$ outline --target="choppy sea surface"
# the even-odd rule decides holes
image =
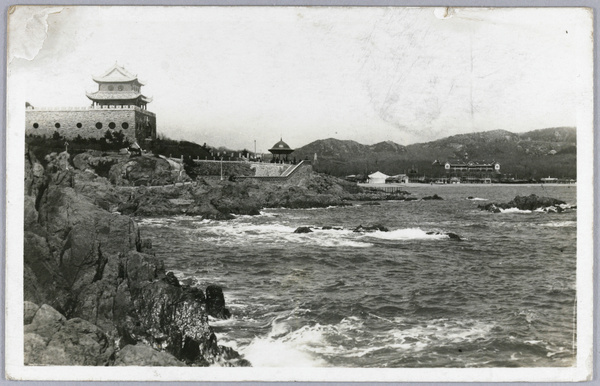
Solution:
[[[455,185],[406,187],[417,198],[437,194],[445,199],[440,201],[387,201],[375,206],[361,203],[348,207],[297,210],[281,209],[264,210],[260,216],[241,216],[229,221],[211,221],[193,217],[146,218],[139,221],[143,237],[152,237],[155,252],[182,281],[202,287],[215,282],[223,287],[227,306],[234,316],[228,320],[210,320],[220,343],[237,349],[256,366],[417,367],[548,367],[575,365],[576,343],[576,209],[560,213],[526,212],[511,210],[496,214],[478,210],[477,205],[489,202],[508,202],[517,195],[537,194],[561,199],[576,205],[576,186],[477,186]],[[377,223],[388,227],[390,232],[356,233],[353,228]],[[343,228],[303,234],[292,233],[299,226]],[[431,231],[456,233],[464,239],[459,242],[444,235],[426,234]]]

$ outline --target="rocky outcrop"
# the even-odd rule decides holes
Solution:
[[[85,170],[92,171],[98,175],[107,178],[111,167],[121,162],[125,162],[129,159],[129,155],[106,154],[99,151],[93,151],[92,150],[75,155],[72,160],[74,167],[80,170],[85,171]]]
[[[24,360],[26,364],[35,365],[60,365],[103,366],[111,364],[114,358],[114,345],[112,340],[97,326],[85,320],[79,318],[67,319],[53,308],[45,304],[40,307],[26,303],[25,309],[30,311],[34,308],[38,308],[31,320],[25,319],[24,336]]]
[[[227,319],[231,317],[231,313],[225,306],[225,302],[223,292],[220,286],[214,285],[209,285],[206,289],[206,312],[211,316],[222,319]]]
[[[496,213],[500,213],[502,210],[514,208],[521,210],[530,210],[528,211],[541,210],[561,213],[564,209],[572,208],[574,207],[569,206],[563,201],[558,199],[547,197],[540,197],[534,194],[527,196],[516,196],[514,199],[507,203],[490,203],[483,205],[478,205],[479,209]]]
[[[171,160],[161,156],[160,157],[147,155],[137,157],[127,158],[111,166],[108,172],[108,178],[113,185],[120,186],[158,186],[172,184],[180,182],[192,181],[185,172],[183,164]],[[82,155],[78,155],[76,158]]]
[[[137,225],[131,218],[105,210],[104,199],[109,207],[122,197],[103,178],[88,172],[75,170],[69,163],[66,153],[49,160],[43,177],[39,176],[38,162],[30,155],[26,161],[26,185],[30,194],[25,197],[24,260],[24,299],[30,302],[25,308],[25,321],[31,320],[25,333],[32,334],[27,342],[31,349],[26,364],[75,364],[98,365],[111,364],[113,354],[128,345],[144,344],[153,349],[171,354],[179,360],[192,365],[224,364],[229,365],[249,365],[234,350],[219,345],[208,322],[207,301],[202,290],[179,283],[172,273],[166,273],[162,261],[145,252],[150,243],[142,241]],[[223,292],[216,317],[225,317]],[[90,341],[86,348],[71,347],[68,342]],[[90,186],[96,186],[99,196],[95,196]],[[44,304],[38,310],[34,304]]]

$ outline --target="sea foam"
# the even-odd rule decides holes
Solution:
[[[404,229],[399,229],[386,232],[380,231],[365,234],[366,237],[370,237],[375,238],[386,240],[426,240],[447,239],[448,235],[441,233],[429,234],[425,231],[418,228],[408,228]]]

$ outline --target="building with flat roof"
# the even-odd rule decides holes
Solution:
[[[491,182],[491,179],[500,177],[500,164],[494,161],[490,163],[484,162],[480,163],[472,161],[462,162],[453,162],[447,161],[443,164],[437,160],[433,162],[444,167],[446,174],[445,179],[449,181],[451,180],[455,182],[469,182],[473,183],[486,182]]]

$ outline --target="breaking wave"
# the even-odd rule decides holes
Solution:
[[[366,237],[370,237],[375,238],[386,240],[428,240],[446,239],[450,237],[446,234],[440,233],[435,233],[431,234],[419,228],[409,228],[405,229],[399,229],[386,232],[378,231],[371,233],[365,234]]]

